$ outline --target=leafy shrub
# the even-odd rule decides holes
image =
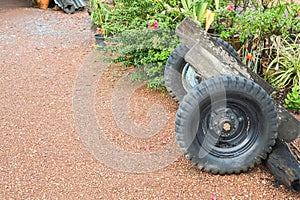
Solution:
[[[160,88],[163,84],[163,71],[165,63],[173,49],[178,45],[179,41],[174,32],[175,31],[170,31],[161,29],[155,30],[147,28],[143,28],[138,30],[131,30],[125,31],[117,35],[109,40],[111,44],[117,44],[107,47],[107,50],[117,53],[117,56],[112,58],[112,62],[120,62],[124,64],[122,65],[129,66],[134,65],[136,69],[138,69],[134,75],[135,79],[144,79],[148,80],[148,87],[153,88]]]
[[[300,16],[299,12],[300,8],[300,4],[291,2],[285,2],[278,0],[280,1],[274,2],[270,1],[268,5],[260,4],[252,4],[239,13],[239,9],[232,10],[222,9],[218,14],[218,23],[215,27],[220,34],[220,38],[229,38],[232,40],[234,36],[238,36],[241,42],[241,47],[239,50],[244,62],[249,66],[251,66],[256,73],[262,73],[261,76],[266,76],[262,67],[263,63],[269,66],[267,73],[270,74],[270,68],[275,68],[276,72],[273,74],[277,76],[268,77],[268,81],[276,87],[280,88],[297,84],[299,81],[299,55],[299,51],[296,44],[288,44],[285,42],[277,45],[276,38],[287,38],[300,32]]]
[[[300,28],[299,24],[300,20],[298,12],[300,9],[300,4],[294,3],[288,3],[279,1],[276,3],[271,4],[267,7],[259,6],[246,8],[244,12],[240,13],[236,11],[226,12],[223,17],[225,17],[227,22],[228,21],[232,22],[227,26],[217,26],[220,30],[222,37],[228,37],[233,35],[238,34],[241,41],[252,40],[256,39],[263,43],[267,39],[274,35],[280,35],[286,37],[299,32]],[[219,18],[222,16],[218,16]]]
[[[178,8],[178,3],[174,0],[156,0],[158,1],[150,0],[136,0],[132,1],[128,0],[117,0],[113,2],[115,3],[114,7],[111,11],[107,13],[107,17],[105,23],[103,23],[102,27],[112,34],[117,34],[127,30],[138,29],[142,27],[147,27],[150,20],[157,20],[161,28],[169,29],[174,30],[178,22],[179,22],[183,19],[183,15]]]
[[[103,26],[108,20],[108,16],[110,12],[111,12],[113,8],[112,4],[107,4],[109,3],[102,1],[104,0],[90,0],[91,16],[91,20],[92,18],[93,23],[99,27],[103,27]],[[104,28],[103,29],[103,34],[106,35],[106,32]]]
[[[291,92],[289,93],[288,94],[286,99],[285,100],[285,104],[284,106],[289,109],[297,111],[300,111],[300,86],[298,85],[293,87]]]
[[[107,40],[111,43],[116,45],[109,45],[105,50],[115,52],[117,56],[111,60],[115,62],[121,62],[123,65],[128,66],[134,65],[137,71],[133,76],[137,79],[143,78],[148,80],[148,86],[152,88],[160,88],[163,84],[163,72],[164,66],[170,54],[177,45],[178,45],[179,41],[174,31],[176,26],[181,22],[184,16],[179,10],[178,2],[173,0],[160,0],[156,1],[150,0],[139,0],[133,1],[119,0],[115,2],[115,7],[109,13],[106,21],[102,25],[103,28],[115,36]]]
[[[277,36],[276,39],[273,46],[274,46],[273,50],[275,55],[271,63],[269,64],[268,69],[273,68],[277,71],[272,74],[274,78],[270,81],[275,87],[280,88],[291,86],[293,87],[300,86],[300,33],[297,35],[292,35],[292,37],[282,38]]]

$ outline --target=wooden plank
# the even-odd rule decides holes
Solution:
[[[272,152],[268,157],[266,161],[266,164],[270,170],[270,171],[274,177],[279,183],[284,185],[288,188],[294,191],[299,192],[300,192],[300,165],[297,160],[296,156],[294,155],[293,154],[288,145],[284,142],[280,140],[277,140]]]
[[[293,115],[280,105],[277,105],[279,119],[278,138],[282,139],[287,142],[291,142],[299,137],[300,133],[300,123]]]
[[[196,72],[200,74],[202,78],[206,79],[214,76],[223,75],[230,75],[228,74],[243,76],[249,79],[251,78],[250,74],[244,70],[238,70],[232,65],[238,66],[236,59],[232,56],[230,54],[228,51],[224,50],[222,46],[214,46],[215,44],[210,40],[211,46],[206,44],[203,42],[197,42],[188,52],[185,56],[185,60],[194,68]]]

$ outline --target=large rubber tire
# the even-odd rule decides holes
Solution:
[[[182,79],[182,73],[183,69],[187,63],[185,62],[184,58],[185,54],[190,50],[183,44],[180,44],[171,54],[168,59],[164,70],[164,80],[166,88],[170,95],[173,99],[176,102],[180,102],[186,94],[188,92],[183,88]]]
[[[192,163],[202,170],[216,174],[227,174],[244,172],[258,164],[270,153],[277,137],[278,123],[278,117],[275,105],[271,98],[260,86],[253,82],[242,77],[234,76],[220,76],[205,80],[188,92],[182,101],[177,112],[176,121],[176,137],[181,150]]]
[[[180,44],[171,54],[166,64],[164,72],[164,79],[166,88],[173,99],[174,101],[179,102],[181,101],[186,94],[188,90],[196,85],[196,83],[191,85],[190,87],[184,87],[183,85],[185,80],[182,79],[182,74],[184,69],[187,64],[184,59],[184,57],[189,50],[184,44]],[[222,45],[238,59],[240,59],[237,52],[236,51],[232,46],[225,41],[219,38],[214,37],[213,39],[215,39],[218,43]],[[190,70],[192,70],[191,68],[190,66]]]

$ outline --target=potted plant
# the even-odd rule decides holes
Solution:
[[[108,14],[112,8],[113,2],[109,1],[97,0],[90,0],[91,16],[91,18],[93,22],[97,27],[97,32],[95,35],[95,37],[97,45],[104,46],[105,46],[104,40],[107,35],[107,32],[103,25],[107,20],[108,16]]]

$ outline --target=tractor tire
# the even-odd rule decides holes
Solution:
[[[276,107],[270,96],[258,85],[250,80],[237,76],[225,75],[204,80],[198,85],[189,91],[180,104],[177,112],[176,121],[176,138],[181,150],[190,161],[200,169],[215,174],[228,174],[244,172],[258,164],[270,153],[277,137],[278,125],[278,117]]]
[[[175,102],[180,102],[186,94],[188,90],[194,87],[199,83],[201,79],[200,77],[196,77],[197,75],[195,72],[184,59],[184,57],[189,50],[184,44],[180,44],[171,54],[166,64],[164,72],[164,79],[166,88],[171,96]],[[225,41],[217,37],[213,37],[216,41],[227,49],[234,56],[238,59],[240,59],[237,52],[232,46]]]

